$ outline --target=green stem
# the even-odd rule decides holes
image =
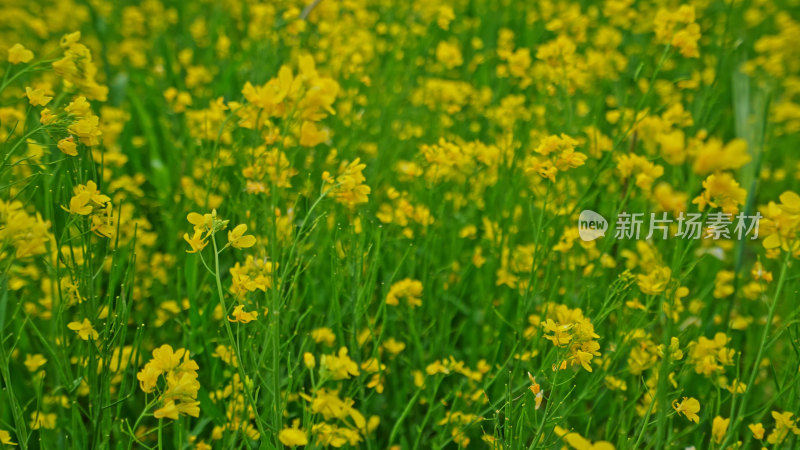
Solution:
[[[756,354],[748,381],[744,392],[741,397],[741,404],[737,410],[734,398],[731,410],[731,416],[735,418],[731,423],[725,438],[720,448],[725,448],[734,435],[740,424],[742,412],[747,409],[747,402],[757,375],[769,335],[777,304],[785,282],[787,269],[791,255],[791,251],[787,251],[784,257],[783,263],[775,293],[769,306],[767,319],[763,329],[758,350]]]
[[[21,450],[27,450],[27,434],[25,421],[18,404],[15,398],[14,391],[10,378],[8,367],[8,360],[5,348],[4,343],[0,341],[0,372],[2,375],[4,385],[7,389],[7,394],[9,398],[10,407],[14,421],[18,444]]]
[[[229,340],[234,351],[238,364],[236,365],[245,394],[248,402],[253,411],[257,412],[256,404],[247,381],[247,377],[243,367],[244,362],[241,356],[241,352],[235,339],[229,322],[226,317],[222,320]],[[214,259],[215,263],[214,272],[218,294],[224,315],[227,315],[227,309],[224,298],[219,267],[219,254],[217,244],[213,232],[211,236],[214,252]],[[255,415],[255,422],[261,436],[264,437],[268,435],[261,422],[257,413]],[[245,419],[247,416],[247,411],[245,411]]]

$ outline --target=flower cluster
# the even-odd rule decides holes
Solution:
[[[229,221],[217,217],[216,209],[211,212],[203,215],[194,212],[187,214],[187,220],[195,227],[191,236],[187,233],[184,234],[184,240],[191,246],[191,250],[187,250],[188,253],[196,253],[204,249],[209,243],[209,239],[213,234],[226,228]],[[228,245],[238,249],[249,248],[256,244],[256,238],[251,235],[246,235],[247,227],[245,224],[239,224],[227,233]]]
[[[138,372],[137,377],[141,390],[148,394],[156,392],[157,403],[161,406],[153,412],[154,417],[160,419],[165,418],[177,420],[181,414],[196,417],[200,415],[200,403],[196,398],[201,385],[197,379],[199,367],[195,361],[189,358],[189,352],[182,348],[175,350],[170,346],[165,344],[153,350],[151,360]],[[164,384],[159,382],[164,379]]]
[[[420,281],[406,278],[392,284],[389,291],[386,296],[385,303],[392,306],[399,306],[401,298],[406,301],[406,302],[412,309],[422,305],[421,295],[422,297],[423,286]]]
[[[566,356],[556,368],[562,370],[572,366],[582,366],[587,372],[592,372],[592,362],[593,358],[600,355],[600,346],[597,340],[601,337],[595,333],[594,327],[589,319],[584,316],[580,308],[571,309],[564,305],[555,305],[548,312],[544,321],[541,325],[545,333],[543,337],[552,342],[554,346],[566,349]]]
[[[69,202],[69,207],[61,206],[65,211],[78,216],[85,216],[90,218],[91,230],[99,236],[110,238],[113,237],[116,231],[111,199],[106,195],[102,194],[94,181],[88,180],[85,185],[79,184],[74,189],[74,193]]]

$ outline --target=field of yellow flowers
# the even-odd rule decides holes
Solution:
[[[379,450],[459,448],[518,449],[800,449],[800,0],[513,1],[509,0],[2,0],[0,12],[0,447],[26,449],[201,449],[360,448]]]

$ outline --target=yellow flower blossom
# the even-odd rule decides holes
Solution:
[[[73,136],[69,136],[69,137],[59,140],[57,144],[57,148],[65,154],[72,156],[77,156],[78,154],[77,149],[77,145],[74,140]]]
[[[5,430],[0,430],[0,444],[1,444],[13,446],[19,445],[15,443],[14,443],[9,432]]]
[[[20,43],[17,43],[8,49],[8,57],[7,59],[11,64],[28,63],[35,57],[32,51],[26,48]]]
[[[291,428],[284,428],[279,432],[278,437],[281,443],[286,446],[290,447],[303,446],[308,445],[308,438],[306,432],[302,429],[295,427]]]
[[[420,281],[407,278],[392,284],[385,300],[386,304],[393,306],[399,306],[399,299],[404,299],[412,309],[422,304],[421,295],[422,297],[423,286]]]
[[[231,315],[228,319],[229,322],[233,322],[245,324],[258,319],[258,314],[256,311],[246,312],[244,310],[244,305],[237,305]]]
[[[333,346],[335,341],[336,337],[332,330],[327,327],[322,327],[312,330],[310,334],[312,339],[317,343],[324,343],[329,346]]]
[[[321,357],[320,364],[321,371],[329,376],[334,380],[348,379],[352,376],[359,375],[358,365],[348,356],[348,349],[345,347],[341,347],[337,355],[324,355]]]
[[[27,369],[31,372],[35,372],[48,361],[40,354],[36,354],[32,355],[27,353],[24,363]]]
[[[769,444],[776,445],[783,443],[790,432],[796,435],[800,435],[800,428],[797,427],[796,423],[796,419],[793,418],[793,413],[789,412],[784,412],[772,411],[771,414],[775,422],[775,427],[767,437],[767,441]]]
[[[45,92],[41,89],[33,89],[29,87],[25,88],[26,95],[29,101],[30,105],[35,106],[45,106],[51,101],[53,97],[45,95]]]
[[[203,231],[195,230],[191,238],[188,233],[184,233],[184,240],[191,246],[191,250],[185,251],[188,253],[196,253],[202,250],[208,245],[208,241],[203,238]]]
[[[765,430],[765,429],[762,424],[763,423],[757,423],[755,424],[749,424],[748,427],[751,431],[755,439],[760,440],[764,438]]]
[[[231,246],[238,249],[248,248],[253,246],[256,242],[256,238],[251,235],[247,235],[243,234],[247,231],[247,225],[241,224],[236,226],[233,230],[228,231],[228,240]]]
[[[99,117],[91,114],[90,116],[82,118],[70,125],[67,129],[68,132],[78,137],[83,144],[90,147],[99,145],[102,134],[102,131],[99,124]]]
[[[75,321],[71,322],[67,325],[69,329],[75,331],[82,340],[88,340],[90,339],[97,340],[99,336],[98,332],[93,328],[91,322],[86,318],[81,322]]]
[[[707,205],[713,208],[721,208],[724,213],[734,215],[739,212],[739,206],[744,205],[746,197],[746,192],[730,174],[724,172],[722,173],[709,175],[702,183],[704,189],[702,193],[691,202],[697,205],[702,212]]]
[[[303,360],[304,364],[307,368],[312,369],[316,366],[316,361],[314,357],[314,355],[309,352],[304,352],[303,356]]]
[[[712,427],[712,435],[714,439],[715,443],[720,444],[725,437],[727,433],[729,423],[731,419],[725,419],[717,415],[713,420]]]
[[[679,404],[677,400],[673,400],[672,405],[673,408],[677,413],[682,414],[689,420],[695,423],[699,423],[699,417],[697,413],[700,411],[700,404],[698,400],[692,397],[688,398],[683,396],[683,399]]]
[[[555,434],[558,436],[572,448],[576,450],[614,450],[615,446],[607,441],[599,441],[594,443],[575,432],[570,432],[563,428],[556,426],[554,430]]]

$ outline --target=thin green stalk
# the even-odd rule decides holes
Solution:
[[[256,412],[255,417],[256,425],[262,437],[268,436],[257,412],[257,406],[250,388],[247,382],[248,378],[244,370],[244,361],[241,355],[240,349],[234,336],[229,322],[227,318],[223,318],[224,327],[238,362],[236,366],[246,397],[251,408]],[[224,294],[221,281],[219,259],[219,252],[214,233],[211,233],[211,240],[213,245],[215,266],[214,274],[219,298],[224,314],[227,314],[228,310],[225,303]],[[245,409],[245,420],[247,416]]]
[[[791,252],[786,250],[775,293],[768,310],[767,320],[762,331],[759,345],[747,383],[746,390],[741,396],[741,403],[738,409],[736,409],[736,397],[734,397],[731,409],[731,416],[734,418],[731,423],[725,438],[720,447],[725,448],[734,437],[742,421],[742,413],[746,410],[749,397],[754,388],[753,384],[759,371],[761,361],[765,350],[777,305],[785,283],[787,270],[790,263]]]

